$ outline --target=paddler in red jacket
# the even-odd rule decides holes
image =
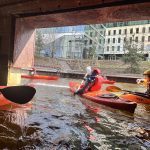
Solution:
[[[108,80],[101,76],[101,70],[99,69],[93,69],[93,71],[89,74],[84,77],[85,78],[85,82],[81,84],[79,88],[74,94],[81,94],[91,91],[97,91],[101,89],[102,85],[102,84],[106,83],[107,84],[112,84],[115,82],[113,81]]]

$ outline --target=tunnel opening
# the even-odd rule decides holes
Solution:
[[[111,22],[115,22],[145,20],[149,20],[149,2],[145,1],[139,1],[129,2],[117,1],[105,1],[99,2],[95,1],[91,3],[89,2],[85,2],[81,3],[69,2],[68,5],[60,3],[55,3],[47,2],[42,4],[41,2],[37,3],[31,1],[27,1],[21,2],[21,1],[10,3],[0,5],[2,14],[3,21],[1,30],[7,31],[8,36],[3,36],[2,41],[1,48],[4,51],[1,51],[1,57],[6,56],[5,61],[1,59],[1,67],[5,75],[1,75],[1,81],[0,81],[2,85],[7,83],[8,63],[13,67],[20,68],[28,68],[33,66],[34,62],[35,40],[35,28],[57,27],[78,25],[101,24]],[[15,34],[14,32],[15,37],[13,36],[13,32],[8,33],[8,27],[12,31],[14,26],[15,24]],[[107,56],[107,59],[116,59],[119,57],[113,57]],[[41,9],[37,9],[37,5],[41,4]],[[97,59],[104,59],[100,54]],[[12,16],[16,19],[11,20]],[[14,44],[10,44],[14,40]],[[13,51],[11,50],[13,46]],[[16,7],[16,9],[13,8]]]

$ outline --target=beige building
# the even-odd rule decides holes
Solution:
[[[144,24],[142,25],[131,25],[125,26],[111,27],[107,27],[105,33],[105,39],[104,52],[105,58],[110,59],[116,59],[120,57],[125,53],[124,50],[124,45],[125,41],[130,41],[134,40],[140,49],[140,47],[143,47],[144,49],[145,59],[150,60],[150,24]]]

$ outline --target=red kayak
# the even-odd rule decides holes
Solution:
[[[127,101],[129,100],[119,98],[115,95],[107,91],[103,90],[98,90],[100,91],[96,91],[88,92],[87,93],[80,95],[83,97],[94,102],[108,106],[109,106],[116,109],[128,111],[133,113],[137,105],[135,102]],[[77,82],[70,82],[69,85],[71,92],[75,92],[79,86],[80,84]]]
[[[38,75],[21,75],[21,78],[34,79],[38,79],[51,80],[58,80],[60,78],[57,76],[52,76]]]

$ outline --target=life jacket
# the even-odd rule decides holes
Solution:
[[[90,91],[96,91],[101,89],[104,79],[102,76],[97,76],[95,79],[94,85],[90,88]]]

